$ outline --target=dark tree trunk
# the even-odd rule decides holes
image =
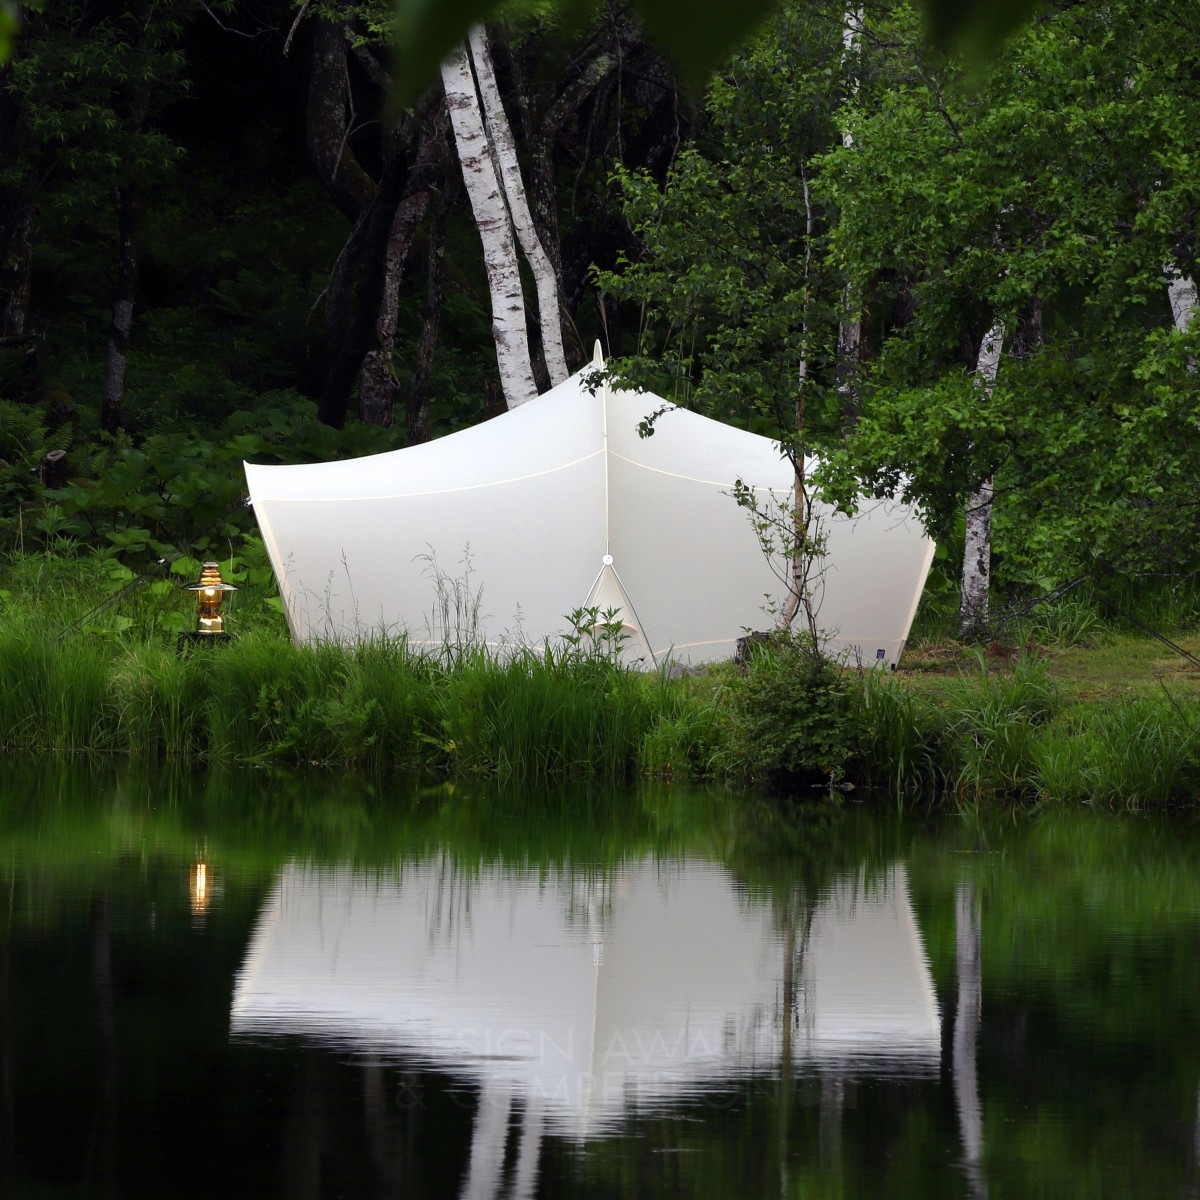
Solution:
[[[137,285],[138,267],[136,239],[137,231],[139,192],[136,184],[130,183],[117,188],[117,201],[119,224],[119,253],[116,286],[114,295],[105,374],[101,426],[106,432],[116,433],[124,424],[124,388],[126,361]]]
[[[17,209],[7,230],[0,259],[0,292],[4,305],[0,336],[7,339],[21,339],[26,334],[29,309],[35,221],[35,209],[31,200]]]
[[[352,221],[360,218],[375,193],[376,185],[357,160],[349,143],[352,96],[347,69],[347,41],[342,28],[334,22],[315,20],[306,109],[305,140],[310,161],[333,200]]]
[[[39,472],[43,486],[49,489],[56,489],[65,486],[68,478],[69,464],[67,452],[61,449],[56,449],[48,452],[39,468]]]
[[[429,192],[422,191],[401,200],[393,215],[387,244],[378,312],[376,316],[374,345],[364,355],[359,375],[359,417],[365,423],[389,427],[393,424],[397,383],[393,363],[394,347],[400,288],[405,266],[416,230],[428,206]]]
[[[443,94],[439,91],[434,94],[422,132],[420,148],[402,198],[393,215],[385,258],[385,267],[380,304],[375,324],[375,341],[365,354],[359,377],[359,416],[363,422],[388,427],[393,424],[397,385],[393,359],[400,290],[405,268],[418,228],[428,209],[434,183],[444,181],[446,113]]]
[[[384,177],[371,201],[357,221],[336,263],[327,298],[326,329],[332,356],[318,404],[319,420],[338,429],[344,426],[352,391],[365,357],[375,342],[377,320],[382,303],[387,272],[387,250],[404,171],[399,153],[385,164]]]
[[[420,331],[406,409],[406,428],[408,444],[412,445],[428,441],[430,436],[430,423],[428,407],[428,391],[433,359],[438,337],[443,300],[444,262],[444,209],[439,206],[429,227],[425,301],[421,315]]]

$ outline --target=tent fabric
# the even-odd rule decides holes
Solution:
[[[619,1123],[629,1104],[651,1104],[778,1071],[785,1056],[797,1066],[846,1076],[930,1078],[941,1070],[940,1013],[903,863],[893,863],[867,884],[860,876],[840,876],[807,919],[789,971],[786,919],[767,902],[753,899],[723,867],[698,859],[629,861],[602,882],[525,867],[468,867],[460,876],[441,855],[404,863],[396,879],[351,870],[291,864],[283,869],[264,905],[234,985],[229,1032],[234,1040],[294,1036],[360,1052],[407,1055],[483,1086],[495,1084],[543,1104],[551,1127],[574,1138],[598,1137]]]
[[[349,461],[293,466],[245,466],[251,498],[295,640],[355,640],[402,632],[415,644],[539,645],[573,633],[572,616],[591,606],[610,609],[623,630],[625,659],[651,666],[669,659],[694,663],[731,657],[746,630],[768,628],[786,597],[786,563],[769,563],[747,513],[731,495],[738,479],[753,490],[761,505],[789,506],[794,472],[774,441],[674,407],[652,394],[613,389],[594,373],[602,364],[598,350],[593,364],[543,395],[490,421],[422,445]],[[895,663],[906,639],[934,550],[913,510],[899,503],[871,501],[852,519],[817,506],[829,544],[817,597],[818,619],[831,653]],[[663,409],[650,437],[639,436],[639,425]]]

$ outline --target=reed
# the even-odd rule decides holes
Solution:
[[[461,658],[437,687],[438,715],[430,743],[445,756],[447,764],[470,773],[491,773],[511,778],[597,776],[620,779],[639,769],[639,750],[656,718],[664,710],[663,681],[634,674],[601,657],[547,650],[524,650],[500,660],[480,650]]]
[[[1200,790],[1200,731],[1190,713],[1174,696],[1132,697],[1107,706],[1078,705],[1047,727],[1032,749],[1031,759],[1040,798],[1089,802],[1136,808],[1196,796]]]
[[[1014,664],[1011,674],[990,670],[984,657],[980,655],[978,672],[973,678],[963,677],[947,685],[944,696],[945,717],[944,760],[948,780],[961,797],[978,798],[999,794],[1022,797],[1036,790],[1031,753],[1039,727],[1051,717],[1058,703],[1057,689],[1044,661],[1032,655],[1021,655]]]
[[[895,797],[911,797],[938,792],[946,786],[944,751],[947,721],[944,713],[925,696],[904,685],[894,675],[873,670],[864,673],[862,696],[865,731],[861,755],[861,776],[866,782],[885,789]]]
[[[658,713],[644,736],[638,757],[643,772],[672,779],[695,780],[728,774],[729,749],[733,736],[728,683],[720,672],[699,678],[685,676],[672,682],[664,676],[658,677],[663,684],[657,691]]]
[[[109,660],[103,649],[83,636],[55,643],[40,620],[9,620],[0,631],[0,748],[11,750],[52,751],[106,751],[113,748],[114,724],[109,704],[108,687]]]
[[[110,669],[108,683],[112,700],[118,714],[116,740],[121,749],[132,756],[154,759],[195,759],[204,757],[207,746],[205,715],[210,692],[208,675],[191,655],[181,658],[158,644],[133,645],[115,660]]]

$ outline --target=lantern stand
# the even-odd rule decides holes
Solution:
[[[198,627],[196,631],[179,634],[177,651],[181,652],[186,645],[210,645],[227,643],[231,635],[224,629],[224,616],[220,611],[227,593],[238,591],[237,587],[222,580],[217,562],[204,562],[199,580],[184,589],[198,594]]]

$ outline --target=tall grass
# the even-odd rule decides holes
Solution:
[[[106,654],[91,640],[79,637],[60,644],[53,641],[43,623],[33,618],[8,621],[0,630],[0,747],[47,751],[103,751],[113,748],[115,733],[108,683],[109,663]]]
[[[934,794],[944,789],[946,769],[942,749],[946,723],[942,713],[927,698],[905,686],[893,675],[871,669],[864,673],[862,700],[865,718],[861,771],[864,780],[900,798]]]
[[[296,647],[279,625],[244,628],[229,642],[177,648],[159,616],[164,598],[145,594],[121,613],[86,615],[111,584],[95,564],[80,569],[82,585],[72,593],[73,572],[49,560],[23,563],[21,580],[37,602],[19,602],[9,574],[0,590],[0,752],[116,752],[143,759],[240,764],[334,763],[373,768],[434,768],[450,773],[521,781],[589,777],[622,780],[636,773],[691,779],[710,776],[772,782],[808,799],[842,780],[889,796],[916,797],[948,792],[965,799],[1015,799],[1143,805],[1200,799],[1200,718],[1186,694],[1080,699],[1055,687],[1045,663],[1030,655],[999,671],[980,653],[972,669],[949,681],[820,667],[787,641],[738,668],[729,663],[701,675],[629,672],[584,639],[559,649],[510,648],[501,656],[475,643],[437,655],[394,637]],[[1040,619],[1039,640],[1073,642],[1092,636],[1095,610],[1070,598]]]
[[[1030,756],[1038,791],[1041,798],[1136,807],[1161,804],[1200,793],[1200,729],[1196,717],[1170,695],[1127,698],[1102,708],[1080,705],[1049,725],[1033,747]]]
[[[686,707],[680,681],[625,670],[606,658],[583,653],[522,650],[501,658],[476,647],[450,662],[411,648],[404,639],[378,639],[355,645],[324,643],[298,647],[278,636],[254,632],[225,643],[186,645],[177,653],[171,643],[74,636],[60,640],[34,621],[8,621],[0,633],[0,750],[42,751],[113,750],[137,757],[233,763],[335,763],[385,768],[430,767],[466,774],[535,780],[578,776],[624,778],[643,769],[643,752],[657,723],[678,720]]]
[[[989,670],[982,655],[978,674],[953,681],[945,690],[945,758],[951,784],[960,795],[974,798],[996,794],[1027,795],[1034,787],[1031,752],[1040,728],[1054,712],[1059,697],[1045,662],[1031,655],[1021,655],[1010,673]]]
[[[1191,697],[1168,694],[1086,700],[1062,696],[1042,662],[1023,657],[1010,675],[981,668],[933,691],[911,689],[894,677],[870,675],[865,678],[864,701],[868,727],[861,778],[899,797],[944,791],[966,800],[988,799],[1085,802],[1134,808],[1200,800],[1200,716]]]
[[[499,660],[478,650],[442,677],[437,687],[437,723],[431,739],[448,764],[471,773],[494,773],[511,777],[597,775],[618,779],[642,767],[642,749],[655,724],[678,711],[673,696],[680,686],[657,675],[644,675],[621,668],[607,659],[574,652],[560,653],[547,648],[540,651],[525,650]]]
[[[189,759],[203,756],[206,744],[204,714],[210,691],[208,676],[193,656],[178,657],[159,644],[132,645],[112,661],[108,677],[111,700],[117,714],[116,743],[125,752],[136,757]]]

